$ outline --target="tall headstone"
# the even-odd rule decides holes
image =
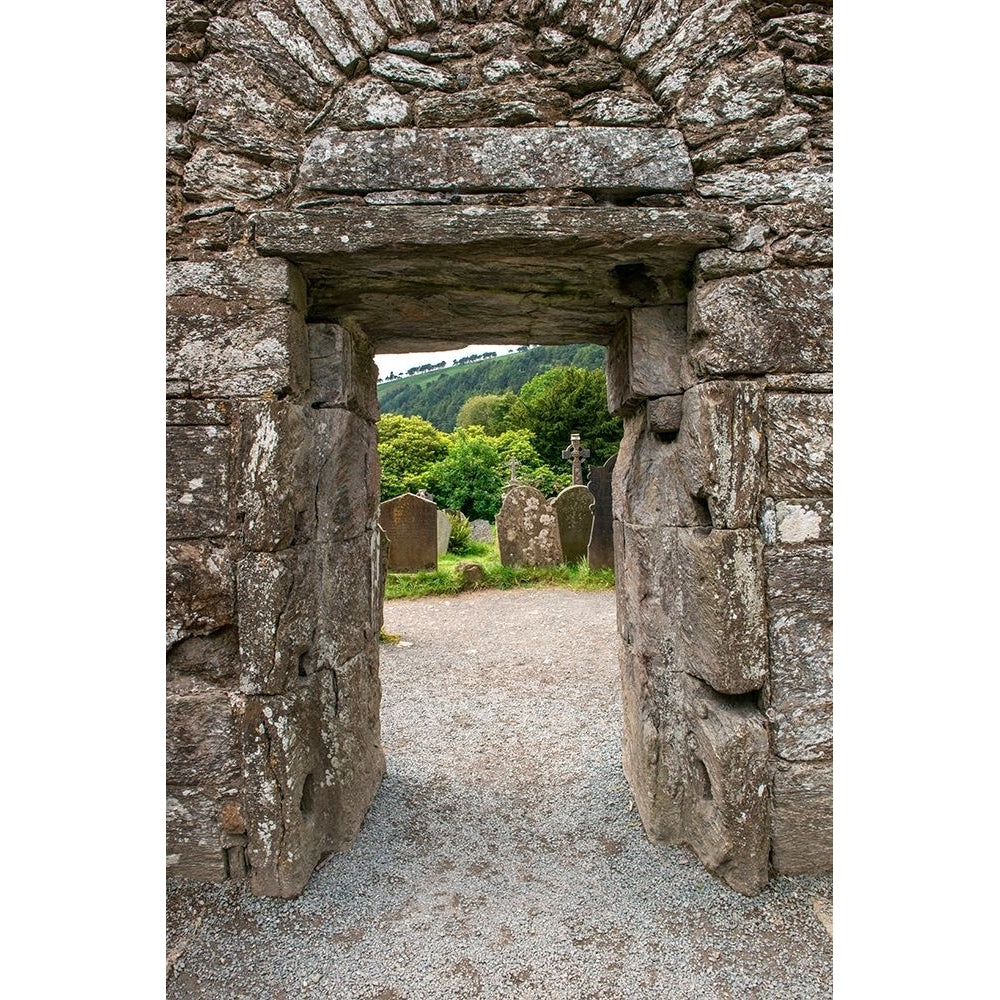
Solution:
[[[542,566],[557,565],[562,562],[562,552],[557,515],[552,507],[538,490],[529,486],[517,484],[511,486],[506,492],[502,506],[496,518],[497,538],[502,564],[506,566]]]
[[[452,529],[451,521],[446,512],[438,508],[437,513],[437,551],[438,557],[445,555],[447,551]]]
[[[562,490],[552,503],[557,516],[564,563],[574,563],[587,557],[589,543],[594,516],[592,512],[593,495],[587,487],[582,485],[573,485]]]
[[[570,444],[562,453],[562,457],[572,462],[573,485],[583,485],[582,460],[590,456],[590,450],[582,447],[579,433],[572,432]]]
[[[589,474],[588,488],[593,497],[593,523],[587,552],[589,569],[594,570],[614,567],[613,521],[612,514],[612,475],[617,457],[617,452],[601,467],[592,467]]]
[[[412,494],[407,493],[384,502],[380,506],[380,524],[389,541],[388,570],[392,572],[415,572],[428,569],[433,570],[437,569],[438,545],[438,510],[434,503]]]

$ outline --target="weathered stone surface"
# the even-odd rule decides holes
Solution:
[[[586,125],[605,126],[632,126],[655,125],[663,120],[663,111],[652,101],[639,99],[635,96],[608,92],[592,93],[573,104],[570,115],[574,120]]]
[[[691,188],[693,173],[680,133],[670,129],[582,127],[556,130],[483,128],[418,130],[404,129],[348,134],[328,129],[313,138],[306,150],[299,175],[299,186],[306,191],[350,192],[410,188],[457,191],[518,191],[539,188],[579,188],[626,194],[649,190],[682,191]]]
[[[575,61],[562,71],[552,76],[552,82],[557,89],[564,91],[574,98],[580,98],[592,92],[605,90],[616,85],[622,76],[622,68],[618,62],[594,57],[590,57]]]
[[[224,626],[209,634],[190,635],[170,647],[167,654],[167,684],[169,693],[179,695],[202,693],[214,686],[236,687],[239,679],[239,643],[235,626]]]
[[[166,841],[167,849],[166,864],[168,872],[174,876],[212,883],[224,882],[229,876],[226,854],[220,833],[218,818],[218,804],[212,796],[187,787],[168,787],[166,802]]]
[[[267,4],[256,0],[249,5],[256,19],[279,45],[315,80],[324,84],[331,84],[342,80],[343,76],[330,64],[325,54],[317,51],[309,40],[283,19]]]
[[[167,540],[210,538],[226,535],[229,529],[229,470],[231,435],[227,427],[209,426],[171,426],[167,432]]]
[[[684,18],[664,42],[636,61],[638,78],[653,89],[653,96],[661,105],[672,106],[694,79],[696,74],[700,77],[722,62],[748,50],[755,44],[755,34],[748,4],[740,0],[704,3]]]
[[[316,554],[311,546],[296,546],[281,552],[261,552],[248,555],[237,565],[237,590],[240,607],[240,690],[246,694],[280,694],[292,686],[296,678],[308,674],[309,660],[314,654],[317,611],[314,578]]]
[[[704,681],[717,691],[728,694],[740,694],[760,689],[768,677],[768,654],[761,538],[756,530],[730,530],[676,529],[671,533],[676,544],[675,571],[678,627],[677,638],[677,660],[680,668]]]
[[[196,787],[204,785],[220,789],[237,789],[241,782],[241,768],[237,725],[228,693],[223,690],[182,696],[168,695],[166,704],[167,720],[167,785]]]
[[[332,56],[337,65],[349,72],[353,71],[363,56],[361,51],[333,17],[322,0],[294,0],[296,6],[316,32],[323,44]]]
[[[659,434],[675,434],[679,431],[682,421],[683,399],[682,395],[660,397],[648,400],[646,408],[646,425],[649,432]]]
[[[803,202],[820,208],[832,206],[832,169],[828,164],[794,171],[780,170],[771,172],[747,167],[737,167],[711,174],[702,174],[697,178],[696,189],[701,196],[709,198],[717,197],[736,204],[752,205],[783,204],[791,202]]]
[[[336,324],[310,324],[308,327],[311,371],[310,394],[314,407],[333,408],[343,407],[372,423],[376,422],[379,414],[376,388],[378,376],[370,345],[358,334],[353,334]]]
[[[389,541],[388,568],[390,572],[415,572],[427,569],[436,570],[438,553],[437,538],[438,528],[436,504],[408,493],[384,502],[380,506],[380,524]]]
[[[166,641],[168,647],[188,635],[212,632],[234,621],[234,580],[229,551],[225,545],[208,541],[182,541],[169,543],[167,547],[166,620]]]
[[[373,530],[377,520],[380,475],[376,447],[376,431],[373,424],[347,410],[335,408],[309,411],[316,416],[312,427],[313,443],[310,450],[318,470],[310,481],[315,484],[305,496],[314,508],[317,519],[317,537],[338,539],[343,541],[358,538]]]
[[[767,440],[767,477],[769,494],[779,498],[803,497],[833,494],[833,398],[830,394],[768,392],[766,428]]]
[[[789,16],[769,19],[762,28],[762,34],[767,40],[767,44],[788,58],[807,63],[821,63],[831,58],[833,42],[832,15],[825,11],[809,11],[801,12],[797,11]]]
[[[456,564],[455,569],[455,573],[460,581],[461,590],[477,589],[485,584],[486,580],[485,572],[480,564],[471,562],[461,562]]]
[[[494,542],[494,533],[492,524],[484,519],[476,519],[471,522],[471,536],[474,541],[482,542],[490,544]]]
[[[430,94],[418,96],[413,104],[416,124],[422,127],[445,127],[479,125],[490,126],[515,126],[539,122],[553,122],[567,118],[570,112],[570,101],[567,95],[549,88],[519,82],[491,87],[474,88],[451,94]]]
[[[379,744],[378,709],[380,696],[374,656],[355,658],[337,672],[323,670],[308,677],[296,691],[280,696],[248,698],[241,739],[247,774],[245,809],[248,835],[247,856],[250,866],[250,886],[253,893],[288,898],[299,894],[320,857],[331,850],[344,850],[356,834],[384,771],[384,757]]]
[[[725,381],[699,384],[688,390],[683,397],[681,425],[678,438],[681,469],[688,492],[708,504],[712,526],[724,528],[748,528],[757,524],[764,481],[765,446],[764,440],[765,393],[756,383]]]
[[[831,233],[816,233],[800,234],[796,233],[775,242],[771,248],[776,263],[790,266],[829,265],[833,263],[833,239]]]
[[[229,201],[245,202],[266,200],[290,189],[293,173],[291,167],[272,169],[246,157],[215,150],[212,146],[205,145],[197,149],[185,167],[182,186],[185,199],[192,202]]]
[[[439,508],[437,514],[437,551],[438,557],[444,556],[447,552],[448,546],[452,531],[452,525],[447,513]]]
[[[714,249],[698,255],[695,267],[695,279],[699,282],[725,277],[752,273],[769,268],[774,263],[770,253],[766,251],[735,252],[723,249]]]
[[[615,466],[618,457],[617,452],[601,466],[591,466],[587,487],[592,495],[593,523],[587,547],[588,566],[592,570],[614,567],[613,509],[612,504],[612,479]]]
[[[689,88],[678,104],[678,121],[689,143],[699,144],[716,135],[724,128],[735,123],[766,117],[778,109],[785,95],[783,68],[783,60],[779,57],[772,57],[731,68],[721,69],[703,78],[696,87]]]
[[[236,259],[231,257],[205,261],[171,261],[166,266],[166,293],[168,297],[168,311],[173,315],[197,314],[214,309],[222,315],[232,316],[231,310],[218,304],[227,303],[248,307],[264,307],[275,304],[288,304],[304,312],[306,305],[305,285],[296,267],[283,261],[264,258]]]
[[[199,396],[254,396],[301,388],[306,367],[306,336],[301,314],[289,307],[276,306],[253,312],[243,312],[238,319],[219,309],[196,315],[167,315],[168,378],[187,381],[191,394]]]
[[[315,661],[306,665],[306,671],[327,666],[335,667],[377,646],[381,623],[384,576],[387,566],[387,554],[380,549],[385,535],[376,530],[347,541],[328,543],[323,552],[320,606],[326,613],[319,619]]]
[[[825,874],[833,869],[833,775],[831,762],[780,764],[774,776],[773,788],[772,845],[772,863],[776,872],[786,875],[807,874]]]
[[[710,515],[706,505],[697,503],[687,489],[680,467],[680,452],[677,444],[662,441],[646,428],[645,414],[641,411],[626,419],[623,438],[614,469],[613,507],[615,518],[627,523],[663,526],[710,526]]]
[[[591,508],[595,497],[585,485],[574,485],[563,489],[553,501],[552,506],[556,513],[563,559],[567,563],[572,564],[587,557],[588,546],[594,521],[594,515]]]
[[[828,545],[811,545],[789,550],[782,547],[768,550],[766,557],[771,669],[767,716],[771,723],[774,752],[784,760],[830,759],[832,755],[832,551]]]
[[[831,271],[820,269],[805,271],[775,271],[709,282],[696,286],[689,300],[688,328],[692,343],[690,358],[695,371],[700,376],[716,374],[757,374],[769,372],[823,372],[832,370],[832,316]]]
[[[496,518],[497,539],[502,564],[506,566],[543,566],[560,564],[563,560],[557,515],[539,491],[529,486],[515,485],[506,492],[501,509]]]
[[[794,545],[821,542],[827,543],[833,540],[833,498],[808,498],[777,500],[765,497],[761,520],[761,532],[766,544]]]
[[[727,163],[734,163],[759,156],[768,156],[797,149],[810,137],[809,127],[811,120],[809,114],[797,113],[782,116],[765,123],[756,123],[749,127],[732,131],[721,140],[707,144],[692,153],[692,163],[699,173],[713,169]]]
[[[328,0],[364,53],[370,55],[384,48],[388,39],[387,32],[365,0]]]
[[[407,56],[389,53],[379,53],[370,60],[371,72],[397,84],[427,89],[450,91],[458,88],[457,80],[450,71],[431,66]]]
[[[685,716],[693,736],[693,751],[690,804],[685,824],[686,838],[707,868],[738,891],[751,896],[759,892],[767,885],[769,853],[769,749],[767,729],[760,711],[744,702],[727,699],[690,677],[685,683]]]
[[[409,124],[412,120],[411,106],[392,86],[378,79],[367,78],[350,82],[338,91],[328,119],[344,130],[359,129],[385,129]]]
[[[540,64],[559,65],[565,65],[585,55],[587,51],[587,43],[555,27],[542,27],[536,34],[534,46],[528,54]]]
[[[687,347],[686,310],[681,305],[631,309],[629,323],[618,332],[609,347],[606,364],[607,374],[608,409],[612,414],[619,415],[632,411],[646,398],[675,394],[682,392],[681,362]]]
[[[831,95],[833,91],[833,67],[829,66],[788,62],[784,72],[789,89],[801,93]]]
[[[680,21],[680,0],[654,0],[648,11],[641,17],[635,18],[625,33],[621,46],[621,55],[626,65],[634,66],[637,61],[659,45],[665,39],[673,33]]]

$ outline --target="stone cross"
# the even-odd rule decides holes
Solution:
[[[522,464],[515,456],[511,455],[506,464],[510,470],[510,483],[516,482],[516,471]]]
[[[562,451],[562,458],[572,461],[573,477],[573,485],[583,485],[582,465],[581,463],[582,459],[588,458],[591,454],[589,450],[580,446],[580,437],[579,433],[573,432],[571,435],[571,441],[569,447]]]

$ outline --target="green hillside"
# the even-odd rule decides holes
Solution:
[[[592,345],[540,346],[524,348],[508,355],[461,364],[382,382],[377,388],[381,412],[423,417],[440,430],[450,432],[454,429],[459,409],[473,395],[502,394],[509,390],[516,393],[535,376],[552,368],[570,365],[586,369],[604,369],[606,348]]]

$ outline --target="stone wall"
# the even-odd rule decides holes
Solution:
[[[614,484],[627,773],[650,837],[693,846],[706,865],[742,891],[757,891],[771,872],[809,872],[829,869],[832,765],[830,660],[832,27],[829,3],[657,0],[262,0],[198,3],[167,3],[168,481],[168,860],[174,872],[202,879],[248,878],[251,891],[281,896],[299,892],[319,857],[351,842],[383,771],[378,735],[380,586],[373,352],[480,342],[487,323],[498,343],[589,341],[609,344],[609,406],[627,418]]]

